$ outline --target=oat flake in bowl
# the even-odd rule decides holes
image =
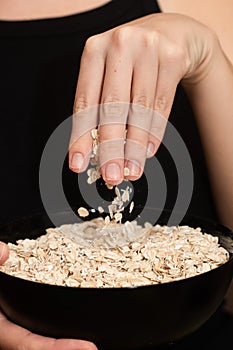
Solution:
[[[131,222],[127,221],[123,224],[115,223],[106,224],[103,218],[98,218],[90,221],[46,229],[47,233],[35,239],[19,239],[16,244],[8,243],[10,250],[10,257],[4,265],[0,267],[0,271],[18,277],[41,283],[72,287],[134,287],[175,281],[198,275],[216,268],[229,260],[229,252],[220,246],[218,237],[206,233],[202,233],[200,228],[192,228],[188,226],[174,226],[170,227],[146,223],[142,226],[138,225],[136,221]]]

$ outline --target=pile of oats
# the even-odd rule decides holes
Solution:
[[[216,268],[229,260],[229,253],[219,245],[218,238],[202,232],[199,227],[195,229],[187,226],[170,227],[157,225],[153,226],[147,223],[143,227],[139,225],[135,221],[122,224],[112,222],[107,225],[102,217],[91,221],[70,225],[64,225],[60,227],[47,229],[47,233],[34,240],[27,239],[23,240],[18,240],[16,245],[9,243],[10,257],[0,269],[5,273],[25,279],[42,283],[73,287],[95,287],[99,288],[114,287],[131,287],[170,282],[194,276]],[[116,240],[120,245],[116,246]]]

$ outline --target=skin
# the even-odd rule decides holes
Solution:
[[[80,0],[68,0],[70,1],[62,0],[22,0],[1,0],[0,7],[0,18],[3,20],[29,20],[45,18],[49,18],[65,16],[74,14],[79,12],[83,12],[102,5],[108,2],[110,0],[90,0],[86,1]]]
[[[181,81],[188,94],[194,110],[202,139],[211,183],[216,203],[222,222],[233,229],[233,143],[232,139],[233,129],[233,71],[232,67],[233,57],[233,26],[232,22],[233,4],[231,0],[222,0],[220,7],[217,0],[197,0],[193,2],[185,0],[159,0],[162,11],[170,14],[151,15],[88,39],[83,53],[74,107],[75,112],[102,102],[136,102],[143,106],[155,109],[168,119],[177,84]],[[0,314],[0,327],[3,331],[0,335],[0,350],[13,350],[20,348],[31,350],[36,349],[57,350],[82,349],[95,349],[94,345],[76,340],[56,340],[35,335],[9,322],[4,316]],[[0,6],[0,18],[9,20],[20,19],[31,19],[43,17],[53,17],[75,13],[85,10],[81,1],[37,1],[2,0]],[[88,163],[88,152],[91,148],[91,138],[89,133],[79,137],[80,132],[76,116],[74,119],[69,157],[71,169],[76,172],[84,171]],[[114,152],[111,161],[103,162],[102,171],[105,180],[113,184],[121,182],[123,175],[123,165],[128,165],[128,160],[117,156]],[[126,138],[139,142],[145,150],[150,142],[155,146],[149,156],[155,153],[159,145],[159,140],[147,131],[131,126]],[[111,143],[113,139],[124,137],[125,124],[112,127],[105,125],[100,127],[100,139]],[[106,169],[108,164],[117,164],[120,171],[120,177],[108,178]],[[0,265],[8,258],[8,252],[4,245],[0,243]],[[77,152],[85,157],[81,167],[71,161]],[[107,1],[87,1],[89,9]],[[138,176],[131,172],[129,179],[139,178],[143,169],[139,169]],[[124,76],[124,87],[121,82]],[[95,76],[94,80],[88,78]]]
[[[92,145],[92,140],[89,132],[82,134],[79,128],[83,126],[83,122],[79,123],[82,110],[103,103],[132,102],[157,111],[165,118],[169,117],[177,84],[181,81],[189,96],[196,116],[204,148],[211,183],[216,204],[222,223],[233,228],[233,183],[232,179],[233,167],[233,147],[232,140],[233,124],[231,103],[233,94],[233,74],[230,53],[231,39],[224,41],[227,48],[228,57],[221,46],[220,41],[213,30],[190,17],[174,13],[150,15],[93,37],[87,40],[83,53],[75,100],[74,109],[73,126],[70,144],[70,168],[77,173],[85,171],[89,161],[89,155]],[[117,125],[103,125],[100,115],[100,142],[108,143],[108,152],[112,153],[110,159],[101,158],[102,174],[105,181],[113,185],[118,184],[123,180],[123,169],[126,165],[131,171],[129,179],[134,180],[141,176],[145,159],[128,159],[124,154],[124,142],[119,143],[116,151],[113,140],[123,140],[125,131],[125,124]],[[157,151],[160,142],[148,131],[130,125],[127,135],[127,140],[132,140],[146,149],[149,143],[153,145],[151,155]],[[90,129],[88,123],[95,124],[95,116],[86,117],[86,130]],[[212,5],[211,15],[215,9]],[[121,113],[114,108],[117,115]],[[216,17],[219,10],[216,6]]]

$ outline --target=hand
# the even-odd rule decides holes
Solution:
[[[19,349],[32,350],[36,349],[37,350],[97,350],[96,346],[89,342],[80,340],[70,339],[56,339],[45,337],[38,335],[34,334],[23,328],[9,321],[0,310],[0,350],[14,350]],[[7,259],[9,255],[9,251],[6,244],[0,242],[0,264],[3,264]]]
[[[148,118],[136,118],[136,113],[132,112],[127,130],[127,141],[124,147],[124,141],[126,125],[124,116],[119,124],[119,116],[124,112],[122,106],[119,102],[133,103],[145,107],[145,111],[152,108],[167,119],[170,113],[178,83],[183,79],[191,83],[203,78],[208,71],[212,55],[217,44],[217,40],[215,36],[207,27],[188,17],[176,14],[152,14],[90,38],[86,42],[82,57],[74,107],[74,112],[78,112],[73,117],[73,125],[70,143],[69,158],[70,169],[77,173],[85,170],[88,165],[92,142],[90,131],[97,123],[97,113],[81,113],[88,108],[103,103],[107,103],[100,114],[99,127],[100,144],[104,145],[100,160],[102,175],[106,182],[114,185],[120,183],[123,179],[123,167],[127,167],[131,170],[128,179],[135,180],[141,176],[146,157],[153,156],[157,150],[161,140],[157,135],[158,129],[156,117],[148,122]],[[163,135],[165,123],[161,124],[159,134]]]

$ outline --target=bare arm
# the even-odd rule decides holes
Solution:
[[[233,136],[233,73],[232,64],[223,56],[216,57],[210,70],[203,80],[193,83],[188,81],[184,81],[184,85],[189,96],[195,112],[200,131],[210,177],[216,204],[222,222],[233,229]]]
[[[232,39],[233,31],[233,25],[232,21],[233,11],[233,4],[232,0],[204,0],[197,0],[193,1],[189,0],[158,0],[161,10],[165,13],[177,13],[189,16],[204,24],[208,27],[213,29],[216,33],[221,43],[222,48],[227,55],[229,59],[233,62],[233,43]]]
[[[232,65],[233,59],[233,24],[232,20],[233,10],[233,2],[228,0],[220,1],[212,0],[202,1],[198,0],[194,2],[179,0],[172,1],[164,0],[160,0],[160,5],[165,12],[178,12],[192,17],[200,21],[216,32],[223,50],[217,48],[213,55],[208,63],[208,70],[202,78],[196,79],[184,79],[183,84],[189,96],[195,112],[202,139],[212,186],[216,204],[222,222],[233,229],[233,69]]]

